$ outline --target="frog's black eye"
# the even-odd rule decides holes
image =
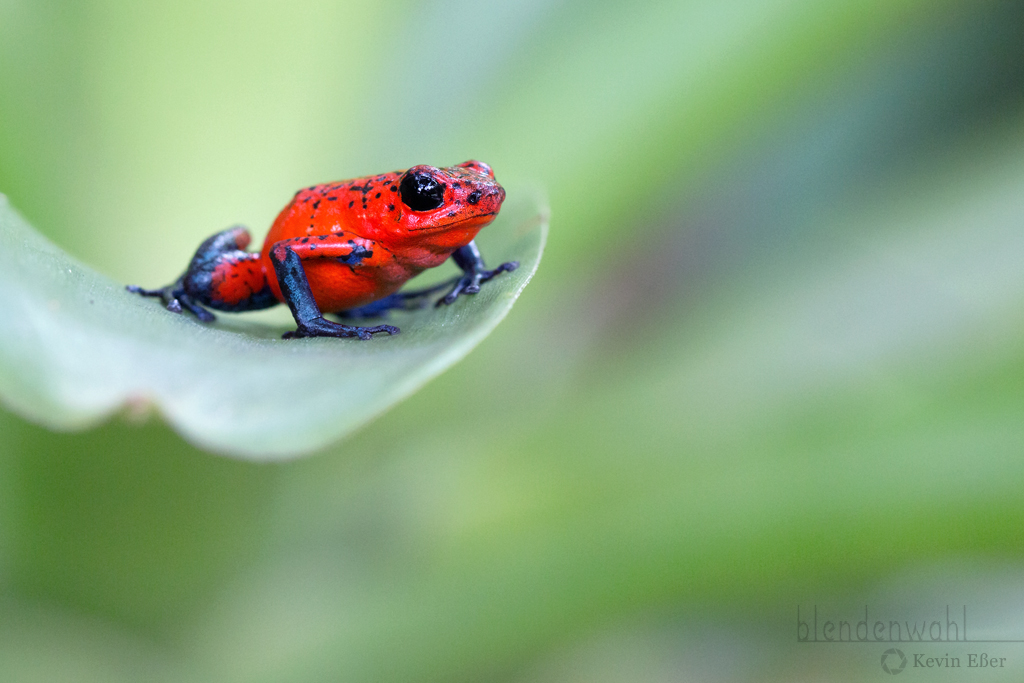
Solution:
[[[400,183],[400,192],[402,201],[413,211],[426,211],[436,209],[442,205],[445,186],[437,182],[431,175],[421,172],[409,172],[403,177]]]

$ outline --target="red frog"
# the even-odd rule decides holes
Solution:
[[[325,320],[324,313],[333,313],[346,320],[378,316],[393,308],[412,308],[419,299],[449,285],[451,289],[436,305],[453,303],[459,295],[479,292],[480,285],[502,272],[516,269],[518,262],[508,262],[488,271],[473,240],[480,229],[494,220],[506,195],[489,166],[476,160],[446,168],[418,165],[407,170],[309,187],[299,191],[274,221],[260,253],[245,252],[251,238],[247,228],[237,226],[211,236],[200,245],[184,274],[170,285],[152,291],[128,285],[129,292],[161,298],[169,310],[180,313],[185,308],[205,323],[216,319],[205,307],[233,312],[263,309],[284,301],[290,308],[298,327],[284,338],[325,336],[370,339],[374,333],[396,334],[401,330],[391,325],[361,327]],[[453,282],[418,292],[398,293],[403,283],[426,269],[440,265],[450,257],[464,273]]]

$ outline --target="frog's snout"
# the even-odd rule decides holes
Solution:
[[[484,193],[484,197],[481,203],[481,207],[488,212],[497,213],[500,209],[505,198],[505,191],[501,185],[496,183],[485,189]]]
[[[501,205],[505,198],[505,190],[499,185],[494,185],[485,191],[481,190],[476,190],[469,194],[466,201],[471,205],[477,205],[484,197],[497,207]]]

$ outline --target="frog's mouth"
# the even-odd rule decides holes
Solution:
[[[431,230],[441,232],[446,231],[452,228],[466,223],[477,222],[484,224],[491,222],[498,215],[498,210],[490,212],[481,213],[446,224],[442,226],[428,226],[420,228],[409,228],[406,232],[415,232]]]

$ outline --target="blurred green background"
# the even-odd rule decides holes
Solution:
[[[541,185],[552,202],[552,232],[544,264],[508,319],[468,359],[347,441],[295,463],[256,465],[202,453],[159,424],[122,419],[85,434],[53,434],[0,412],[0,681],[498,681],[877,680],[879,648],[797,646],[795,607],[917,609],[965,604],[990,617],[1004,639],[1024,635],[1024,3],[969,0],[695,0],[688,2],[300,2],[0,0],[0,188],[37,228],[77,257],[119,281],[158,284],[174,277],[203,237],[240,221],[260,236],[297,186],[411,166],[486,159],[509,191]],[[985,680],[1020,680],[1024,646],[1002,645],[1012,665]]]

